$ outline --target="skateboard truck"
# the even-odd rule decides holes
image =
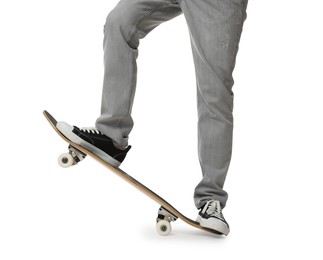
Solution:
[[[176,221],[178,217],[177,217],[168,211],[163,207],[161,206],[158,211],[158,215],[156,221],[156,229],[158,234],[164,236],[166,236],[170,234],[172,229],[171,226],[170,222],[172,221]]]
[[[71,167],[69,166],[75,165],[86,157],[86,154],[85,154],[74,147],[70,145],[68,147],[69,152],[61,154],[58,159],[58,163],[61,167],[66,168]]]

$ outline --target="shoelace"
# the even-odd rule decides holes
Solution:
[[[220,202],[215,200],[210,200],[206,205],[203,210],[202,213],[206,213],[205,212],[210,215],[213,216],[224,219],[223,218],[223,217],[221,209]]]
[[[88,134],[95,134],[102,135],[104,134],[100,132],[100,131],[93,127],[83,127],[85,128],[80,128],[80,131],[84,132]]]

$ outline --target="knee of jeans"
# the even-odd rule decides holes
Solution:
[[[125,14],[124,12],[120,12],[117,8],[115,8],[108,14],[104,27],[104,32],[105,36],[111,34],[111,35],[110,39],[117,36],[118,34],[122,36],[125,41],[133,48],[137,48],[139,44],[139,39],[137,39],[135,32],[136,27],[135,26],[135,22],[130,15]]]

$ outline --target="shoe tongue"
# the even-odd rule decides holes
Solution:
[[[215,203],[210,203],[207,209],[207,213],[210,214],[214,212],[215,210]]]

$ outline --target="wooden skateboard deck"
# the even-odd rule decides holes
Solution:
[[[174,221],[178,218],[190,225],[201,230],[220,235],[222,235],[222,233],[211,229],[205,228],[199,225],[199,223],[187,217],[181,213],[176,209],[169,203],[157,194],[144,185],[128,174],[121,169],[112,166],[94,154],[75,143],[74,143],[61,133],[56,126],[57,122],[53,116],[46,111],[42,112],[46,118],[57,134],[69,144],[70,152],[76,151],[76,153],[80,153],[84,156],[88,155],[96,160],[102,164],[106,167],[111,171],[136,188],[156,202],[161,206],[158,216],[157,221],[157,232],[161,235],[168,235],[171,230],[170,222]]]

